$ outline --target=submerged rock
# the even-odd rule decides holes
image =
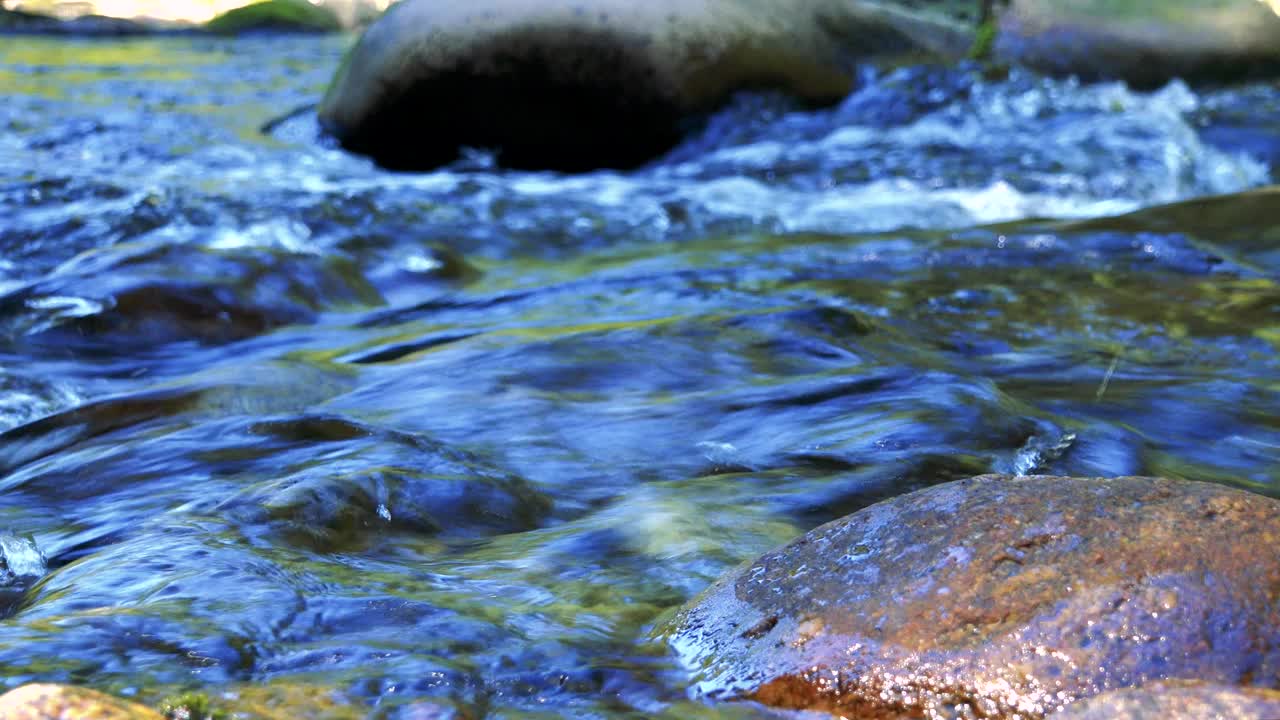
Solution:
[[[819,528],[723,578],[677,617],[669,632],[672,645],[687,665],[697,670],[697,691],[717,699],[748,699],[783,708],[822,710],[873,718],[1040,717],[1081,698],[1170,678],[1191,678],[1226,684],[1280,685],[1280,558],[1259,550],[1280,539],[1280,502],[1217,485],[1150,478],[1088,479],[984,476],[939,486],[882,502]]]
[[[129,702],[95,691],[83,688],[50,684],[31,684],[20,687],[0,696],[0,718],[7,720],[163,720],[160,714],[144,706]]]
[[[1149,686],[1112,691],[1072,705],[1053,715],[1051,720],[1142,720],[1152,718],[1163,720],[1203,720],[1207,718],[1221,718],[1225,720],[1273,720],[1280,717],[1280,692],[1254,687],[1232,687],[1200,682],[1160,682]]]
[[[275,681],[248,683],[223,689],[215,700],[202,700],[201,696],[195,696],[196,709],[206,711],[205,716],[195,716],[190,720],[199,720],[203,717],[226,718],[250,718],[254,720],[292,720],[296,718],[322,718],[326,720],[361,720],[369,717],[368,708],[354,702],[341,691],[320,685],[308,685]],[[166,715],[173,718],[182,717],[170,711],[172,704],[166,703]]]
[[[1075,74],[1088,78],[1118,78],[1142,85],[1159,85],[1177,76],[1194,79],[1225,80],[1280,71],[1280,14],[1272,0],[1221,0],[1209,3],[1198,0],[1163,0],[1157,3],[1119,0],[1013,0],[1001,18],[996,55],[1046,71]]]
[[[384,532],[467,537],[532,529],[550,510],[550,501],[521,478],[491,467],[468,453],[425,438],[358,424],[336,417],[309,416],[258,423],[251,432],[279,445],[278,476],[252,486],[219,507],[218,512],[324,552],[357,544],[368,536]],[[307,448],[301,462],[289,463],[287,449]],[[318,466],[312,457],[320,451],[327,460]]]
[[[250,247],[215,249],[153,243],[123,244],[82,254],[39,281],[0,294],[0,345],[9,342],[42,346],[57,354],[80,352],[129,353],[174,342],[219,344],[258,335],[287,324],[309,322],[322,310],[381,304],[382,298],[350,261],[316,254]]]
[[[1152,233],[1159,232],[1184,235],[1193,238],[1213,253],[1217,262],[1224,260],[1265,275],[1280,271],[1280,185],[1272,185],[1238,193],[1197,198],[1171,204],[1144,208],[1121,216],[1051,223],[1045,229],[1052,232],[1111,231],[1126,233]]]
[[[913,45],[899,28],[910,21],[876,4],[845,0],[806,0],[782,4],[771,0],[591,1],[476,0],[468,3],[404,0],[371,26],[338,73],[319,110],[322,124],[351,151],[371,155],[379,164],[398,169],[425,169],[452,161],[462,147],[494,148],[505,166],[579,170],[640,165],[675,145],[699,114],[716,108],[735,91],[751,88],[778,89],[815,103],[841,100],[853,87],[852,60],[879,51],[900,51]]]

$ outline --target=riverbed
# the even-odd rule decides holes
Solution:
[[[668,156],[636,171],[565,174],[502,171],[482,148],[433,173],[391,174],[321,138],[312,113],[277,119],[318,100],[351,38],[171,38],[112,40],[4,38],[0,50],[0,529],[32,542],[45,575],[0,620],[0,675],[8,686],[34,680],[82,683],[150,702],[182,688],[218,693],[261,684],[322,689],[381,718],[422,717],[424,700],[454,705],[474,717],[746,717],[750,710],[710,709],[688,699],[684,674],[652,631],[661,618],[740,562],[877,500],[974,474],[1151,475],[1217,481],[1280,498],[1280,204],[1223,199],[1198,212],[1132,211],[1201,196],[1240,193],[1271,183],[1280,160],[1280,85],[1195,89],[1177,81],[1152,92],[971,67],[865,67],[858,89],[838,107],[812,111],[773,95],[742,95]]]

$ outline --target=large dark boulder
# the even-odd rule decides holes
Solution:
[[[836,102],[852,89],[854,62],[881,54],[923,50],[955,60],[974,47],[977,0],[653,0],[474,0],[460,4],[435,0],[403,0],[372,25],[341,67],[319,109],[321,123],[343,146],[393,169],[428,169],[453,161],[466,146],[497,150],[503,166],[571,170],[638,166],[661,155],[735,92],[748,89],[779,90],[816,104]],[[1046,71],[1153,85],[1175,78],[1229,80],[1280,71],[1280,20],[1273,0],[1172,0],[1156,3],[1122,0],[995,0],[993,57]]]
[[[462,147],[492,148],[506,166],[579,170],[640,165],[673,146],[703,112],[715,109],[736,91],[752,88],[779,90],[818,104],[838,101],[852,89],[854,60],[878,52],[910,47],[905,30],[913,17],[858,0],[662,0],[473,0],[466,2],[403,0],[370,27],[343,65],[319,108],[321,122],[348,150],[369,155],[385,167],[422,170],[452,161]]]
[[[1081,698],[1176,677],[1232,685],[1248,683],[1275,687],[1280,681],[1280,556],[1269,550],[1280,537],[1280,501],[1216,485],[1149,478],[1087,479],[985,476],[935,487],[880,503],[817,529],[723,578],[679,615],[668,630],[670,642],[696,676],[696,688],[704,697],[751,700],[785,708],[824,710],[860,718],[1041,717]]]

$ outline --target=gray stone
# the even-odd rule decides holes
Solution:
[[[898,51],[914,46],[908,35],[925,35],[920,15],[857,0],[657,0],[475,0],[463,3],[404,0],[371,26],[342,66],[319,109],[320,122],[350,150],[370,155],[384,166],[406,169],[430,168],[453,160],[461,147],[494,148],[505,166],[574,170],[642,165],[676,143],[700,115],[719,106],[735,91],[754,88],[781,90],[814,103],[834,103],[851,91],[853,61],[878,52]]]
[[[1002,14],[995,52],[1002,59],[1019,62],[1043,71],[1074,74],[1087,78],[1114,78],[1145,86],[1162,84],[1175,77],[1216,80],[1231,80],[1252,75],[1276,73],[1280,68],[1280,2],[1271,0],[1052,0],[1012,0],[1007,11]]]

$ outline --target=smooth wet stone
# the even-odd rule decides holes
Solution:
[[[317,549],[343,548],[368,536],[386,532],[410,533],[425,536],[473,536],[533,529],[550,510],[549,500],[519,477],[496,469],[466,452],[427,439],[353,423],[334,417],[302,417],[257,424],[252,432],[279,446],[278,472],[224,503],[218,511]],[[327,461],[318,467],[312,458],[319,451]],[[302,450],[300,460],[289,462],[296,449]]]
[[[1098,78],[1118,78],[1142,85],[1160,85],[1175,77],[1215,80],[1228,80],[1257,75],[1275,75],[1280,69],[1280,15],[1273,0],[1164,0],[1157,2],[1126,0],[1013,0],[1002,15],[995,51],[1000,58],[1021,62],[1039,70]]]
[[[1146,208],[1121,216],[1053,224],[1053,230],[1059,232],[1106,230],[1111,231],[1180,234],[1193,238],[1214,254],[1218,261],[1224,260],[1264,274],[1280,272],[1280,185],[1271,185],[1239,193],[1196,198],[1176,203]]]
[[[1273,720],[1280,717],[1280,692],[1256,687],[1235,687],[1199,682],[1162,682],[1139,688],[1116,690],[1073,704],[1051,716],[1051,720],[1143,720],[1154,718],[1162,720]]]
[[[7,720],[162,720],[160,714],[144,706],[122,700],[103,693],[83,688],[51,684],[30,684],[12,690],[0,697],[0,718]]]
[[[853,60],[878,51],[898,51],[913,45],[902,30],[909,22],[875,4],[840,0],[806,0],[781,4],[767,0],[668,0],[640,3],[623,0],[477,0],[465,3],[403,0],[372,25],[338,73],[318,111],[322,123],[348,150],[372,156],[379,164],[398,169],[425,169],[452,161],[463,147],[494,148],[505,166],[577,170],[640,165],[675,145],[701,113],[715,109],[737,91],[750,88],[777,89],[815,103],[830,103],[845,97],[853,86]]]
[[[32,343],[58,354],[81,352],[135,352],[140,348],[187,341],[215,344],[251,337],[285,325],[310,322],[320,311],[381,304],[381,297],[348,261],[306,253],[256,247],[234,247],[235,237],[227,242],[234,246],[217,249],[153,243],[122,244],[81,254],[44,279],[0,295],[0,343]]]
[[[0,456],[0,473],[15,473],[26,464],[134,425],[182,415],[206,420],[231,415],[266,415],[291,412],[321,403],[350,389],[354,381],[341,370],[299,363],[251,363],[198,373],[175,383],[163,383],[138,393],[108,397],[72,407],[0,433],[0,441],[8,451]],[[118,446],[121,439],[107,440],[111,445]],[[97,458],[100,471],[102,458]]]
[[[1280,502],[1218,485],[1151,478],[1083,479],[989,475],[937,486],[879,503],[821,527],[723,578],[683,611],[667,631],[673,648],[696,675],[696,691],[707,698],[751,700],[782,708],[832,711],[859,718],[1041,717],[1074,700],[1168,678],[1195,678],[1225,684],[1280,685],[1280,557],[1261,551],[1280,538]]]

